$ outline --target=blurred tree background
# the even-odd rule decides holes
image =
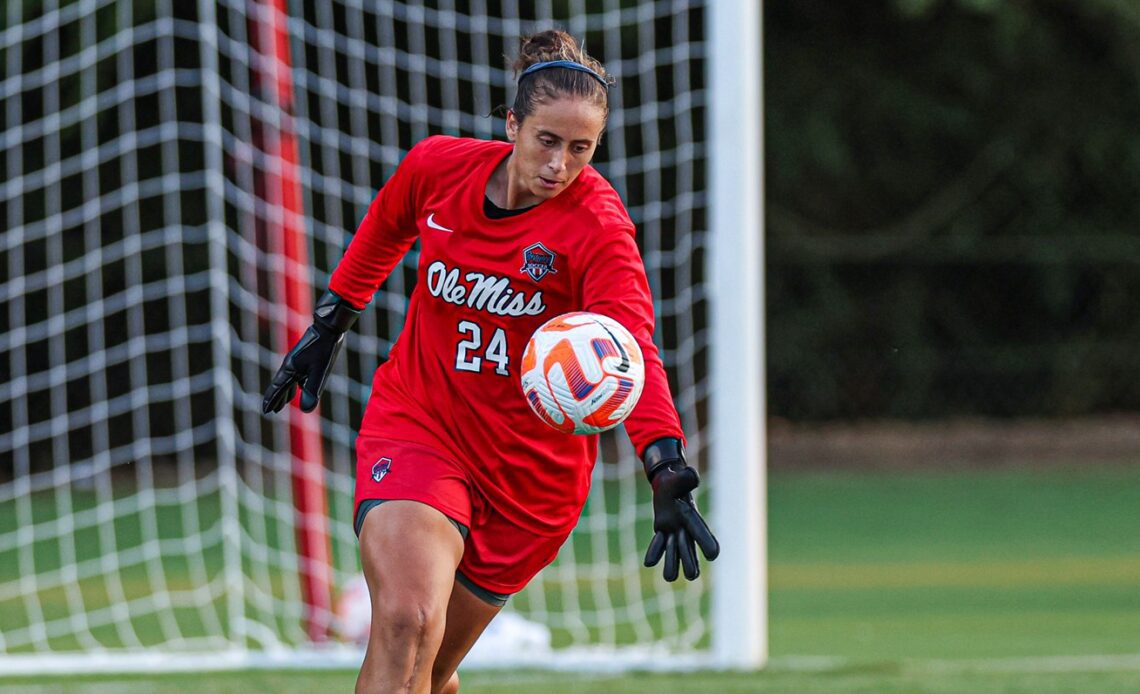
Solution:
[[[1136,0],[868,0],[851,4],[820,0],[765,0],[768,387],[770,415],[805,423],[887,417],[917,420],[964,416],[1057,417],[1140,411],[1140,369],[1134,356],[1140,332],[1140,6]]]

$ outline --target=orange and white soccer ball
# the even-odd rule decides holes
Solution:
[[[573,312],[555,317],[538,328],[528,343],[523,356],[521,380],[523,391],[532,410],[548,425],[561,432],[569,434],[595,434],[615,427],[627,417],[637,403],[644,385],[645,375],[644,360],[640,348],[630,332],[615,320],[597,313]]]

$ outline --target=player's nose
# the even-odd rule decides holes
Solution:
[[[567,151],[559,149],[553,153],[549,162],[548,165],[552,172],[556,174],[560,174],[566,170],[567,166],[567,159],[569,155]]]

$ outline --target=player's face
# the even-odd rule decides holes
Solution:
[[[567,188],[590,162],[605,127],[605,112],[602,106],[582,98],[565,97],[539,104],[520,124],[512,111],[507,114],[507,138],[516,144],[508,166],[508,185],[512,192],[508,197],[518,207],[532,205],[554,197]]]

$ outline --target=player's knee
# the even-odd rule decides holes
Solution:
[[[433,640],[443,629],[445,617],[444,611],[430,600],[410,598],[383,601],[374,608],[373,619],[387,642],[405,644],[409,647],[418,648],[423,642]]]

